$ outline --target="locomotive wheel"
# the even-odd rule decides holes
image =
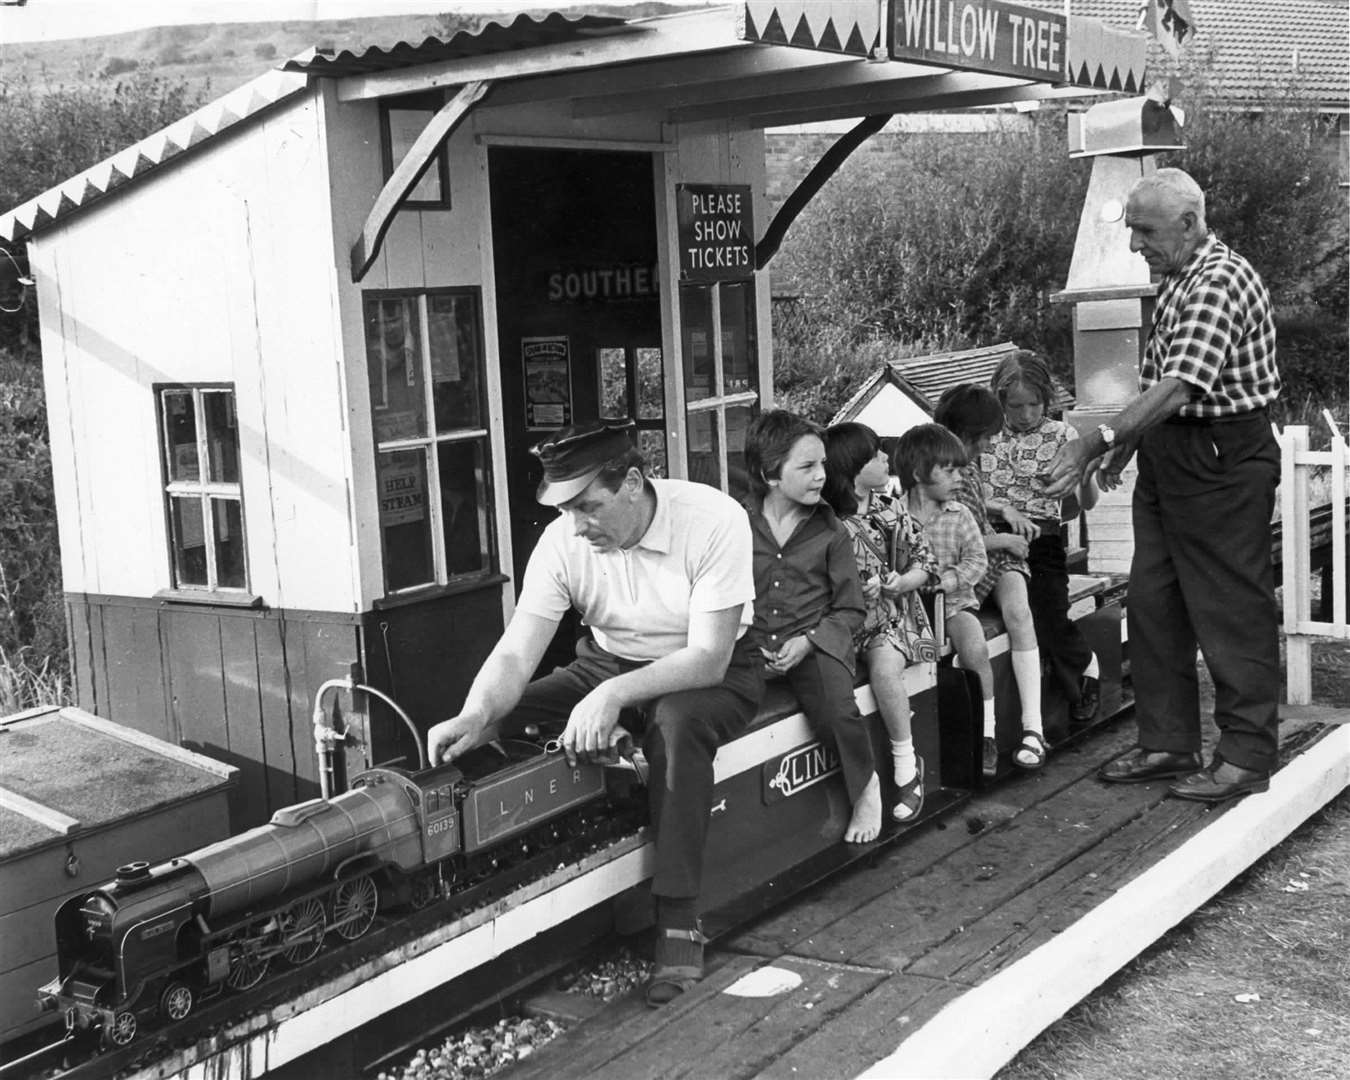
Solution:
[[[122,1011],[115,1014],[111,1023],[105,1030],[104,1034],[107,1041],[114,1046],[123,1047],[129,1044],[135,1039],[138,1025],[135,1015],[129,1011]]]
[[[315,897],[287,908],[279,917],[280,936],[283,941],[316,930],[313,937],[300,940],[283,951],[284,958],[292,965],[300,965],[312,959],[321,950],[324,934],[325,915],[322,903]]]
[[[368,874],[341,883],[335,892],[333,904],[333,929],[345,940],[354,940],[362,936],[370,927],[373,922],[378,904],[378,891],[375,883]]]
[[[246,990],[258,984],[266,975],[271,958],[260,957],[248,949],[248,938],[230,942],[230,965],[225,981],[228,987],[237,991]]]
[[[160,1014],[170,1020],[176,1022],[186,1018],[194,1004],[194,996],[192,990],[186,985],[179,981],[172,981],[166,987],[160,997]]]

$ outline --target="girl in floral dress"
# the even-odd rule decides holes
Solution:
[[[938,564],[920,529],[901,502],[884,494],[890,474],[889,460],[875,432],[864,424],[850,422],[835,425],[826,430],[826,480],[824,495],[850,535],[867,608],[863,626],[854,639],[860,656],[865,664],[881,716],[891,742],[894,776],[899,795],[891,816],[898,821],[915,819],[923,808],[924,765],[914,748],[909,704],[903,675],[907,663],[935,662],[938,657],[933,633],[917,592],[937,574]]]

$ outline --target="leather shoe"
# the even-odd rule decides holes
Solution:
[[[1148,750],[1141,747],[1135,747],[1118,758],[1102,766],[1097,773],[1098,778],[1109,783],[1140,783],[1162,778],[1173,778],[1186,776],[1203,768],[1199,754]]]
[[[1242,768],[1216,756],[1210,766],[1187,777],[1180,782],[1169,787],[1170,794],[1180,798],[1211,803],[1221,802],[1228,799],[1268,789],[1271,773],[1267,771]]]

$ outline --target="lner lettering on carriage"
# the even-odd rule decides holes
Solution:
[[[766,805],[787,798],[830,777],[840,771],[840,761],[834,749],[816,741],[800,747],[777,760],[767,762],[762,766],[763,795]]]

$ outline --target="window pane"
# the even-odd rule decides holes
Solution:
[[[721,286],[721,309],[724,386],[721,393],[730,394],[755,388],[753,288],[750,284],[727,284]]]
[[[177,586],[209,586],[207,563],[205,527],[203,513],[203,500],[197,496],[180,497],[174,495],[170,500],[171,526],[175,577]]]
[[[409,297],[366,298],[365,307],[366,341],[373,428],[377,442],[395,439],[424,436],[427,431],[421,369],[421,354],[416,299]]]
[[[706,410],[688,413],[689,479],[721,488],[720,468],[715,410]]]
[[[714,386],[714,362],[710,290],[706,287],[684,286],[680,292],[681,306],[683,362],[686,396],[689,402],[716,395],[718,391]]]
[[[489,505],[484,443],[480,440],[441,444],[438,451],[439,475],[447,573],[451,576],[483,572],[488,569]]]
[[[474,296],[438,294],[427,297],[435,422],[437,431],[442,433],[465,428],[483,427],[481,380],[483,360],[479,337],[476,301]]]
[[[167,467],[170,480],[198,480],[200,475],[198,456],[196,421],[192,391],[164,391],[163,401],[166,441]]]
[[[620,347],[603,347],[597,350],[600,385],[600,417],[630,417],[629,398],[629,386],[626,349]]]
[[[744,452],[746,432],[753,416],[753,408],[749,405],[729,406],[725,411],[728,479],[727,492],[738,501],[744,500],[749,493],[748,477],[744,463]]]
[[[637,444],[640,451],[646,458],[650,473],[653,477],[662,478],[668,476],[668,466],[665,433],[658,430],[639,430],[637,434]]]
[[[380,525],[383,545],[386,589],[390,591],[433,582],[431,535],[426,503],[427,473],[425,451],[416,450],[377,454],[377,479],[380,502]]]
[[[217,588],[246,588],[245,562],[241,504],[237,499],[210,499],[213,517],[217,582]]]
[[[221,391],[204,391],[202,397],[209,463],[208,480],[214,482],[235,483],[239,482],[238,453],[238,438],[233,393]]]
[[[637,374],[637,419],[655,419],[659,420],[664,418],[664,386],[661,348],[639,348],[635,350]]]

